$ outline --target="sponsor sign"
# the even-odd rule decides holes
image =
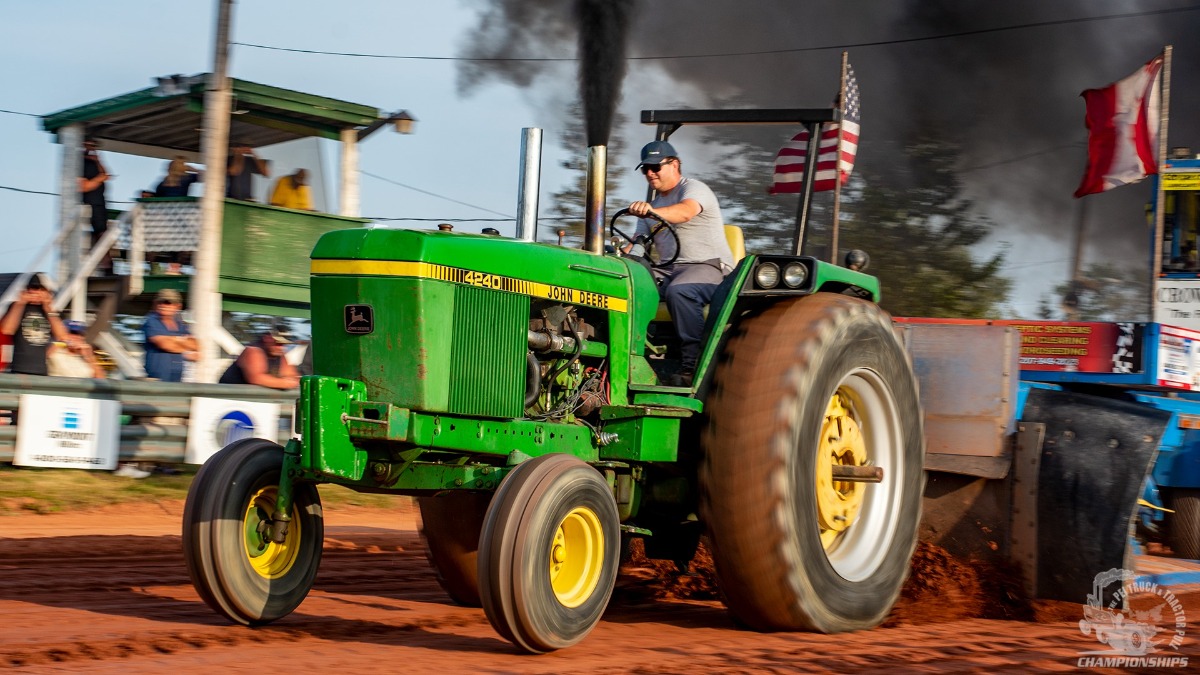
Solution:
[[[1161,325],[1158,351],[1158,370],[1156,377],[1157,385],[1195,391],[1200,389],[1200,356],[1196,353],[1200,345],[1200,332],[1166,325]]]
[[[1161,175],[1163,189],[1173,191],[1191,191],[1200,190],[1200,172],[1166,172]]]
[[[255,402],[197,397],[192,400],[185,458],[185,462],[191,464],[202,464],[215,453],[232,442],[247,438],[260,438],[278,442],[280,408],[277,403]]]
[[[1021,370],[1096,373],[1140,373],[1141,327],[1131,323],[1085,322],[1043,322],[997,321],[996,324],[1012,326],[1020,332],[1021,339],[1019,363]]]
[[[21,466],[111,470],[116,468],[119,450],[119,425],[121,406],[119,401],[27,394],[20,397],[16,447],[13,463]]]
[[[1196,330],[1200,330],[1200,279],[1157,279],[1155,285],[1154,322]]]

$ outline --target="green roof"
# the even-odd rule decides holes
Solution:
[[[132,92],[49,114],[41,117],[44,130],[54,133],[71,123],[83,123],[88,134],[98,139],[130,143],[193,152],[200,152],[204,94],[208,73],[185,78],[176,78],[176,82]],[[306,137],[317,137],[337,140],[342,129],[362,129],[382,119],[381,111],[373,107],[230,78],[234,98],[229,138],[245,141],[251,147],[260,147]]]

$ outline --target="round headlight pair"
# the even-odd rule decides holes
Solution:
[[[808,270],[802,263],[794,262],[786,264],[781,273],[779,265],[773,262],[764,262],[755,271],[755,284],[762,289],[772,289],[779,285],[781,279],[786,286],[793,289],[801,287],[807,279]]]

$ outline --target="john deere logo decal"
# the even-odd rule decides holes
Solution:
[[[351,334],[362,335],[373,332],[373,310],[370,305],[356,304],[345,306],[344,313],[344,324],[346,332]]]

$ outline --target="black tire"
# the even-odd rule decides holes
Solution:
[[[757,630],[810,630],[836,632],[874,627],[883,621],[899,595],[916,543],[924,476],[923,421],[912,367],[886,313],[871,303],[846,296],[822,293],[776,304],[757,316],[748,317],[736,330],[715,373],[713,391],[705,407],[709,420],[703,438],[704,457],[701,467],[702,515],[710,535],[718,579],[727,606],[739,621]],[[831,481],[833,462],[883,467],[883,480],[878,484]],[[828,420],[841,426],[835,435]]]
[[[261,535],[257,526],[274,511],[283,459],[283,448],[263,439],[243,439],[226,446],[203,465],[190,487],[184,511],[182,539],[189,575],[200,597],[217,612],[234,622],[246,625],[262,625],[290,614],[305,598],[319,569],[323,540],[323,514],[315,485],[296,483],[288,538],[284,545],[272,544]]]
[[[489,620],[498,633],[529,653],[543,653],[571,646],[585,637],[601,619],[615,585],[621,548],[617,507],[611,491],[598,471],[571,455],[551,454],[523,462],[504,479],[489,507],[480,538],[478,575],[482,605]],[[556,569],[550,563],[560,552],[565,555]]]
[[[1170,543],[1172,550],[1177,557],[1195,560],[1200,559],[1200,489],[1192,488],[1171,488],[1170,499],[1169,507],[1175,512],[1170,515]]]
[[[478,579],[478,566],[477,562],[480,534],[492,493],[454,491],[418,499],[421,518],[420,533],[426,548],[427,558],[434,570],[439,584],[457,604],[470,607],[481,607]]]

